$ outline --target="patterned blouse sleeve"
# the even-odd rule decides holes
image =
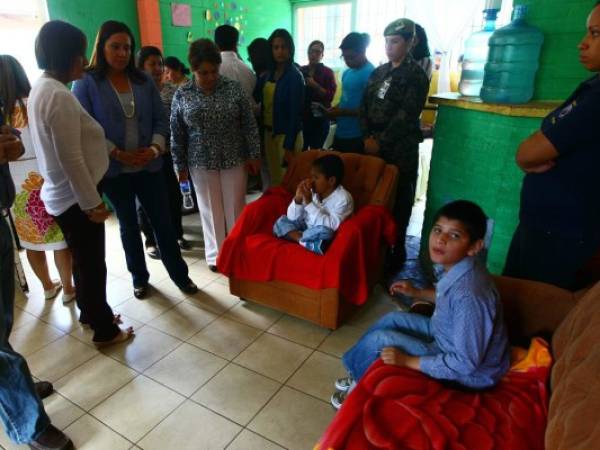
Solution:
[[[188,168],[187,159],[188,131],[183,116],[184,104],[181,90],[178,90],[175,94],[173,98],[170,120],[171,136],[171,151],[175,167],[179,173],[180,172]]]
[[[260,149],[260,141],[257,123],[255,118],[254,111],[247,97],[239,85],[235,90],[238,101],[241,117],[240,117],[242,132],[247,144],[248,159],[260,159],[261,154]]]

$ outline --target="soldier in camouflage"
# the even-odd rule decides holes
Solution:
[[[377,68],[370,77],[360,108],[360,121],[363,134],[366,153],[381,157],[386,163],[395,165],[399,168],[398,188],[393,212],[398,226],[398,231],[396,247],[388,259],[388,271],[397,270],[405,259],[404,241],[414,199],[418,168],[419,143],[423,141],[419,118],[425,104],[429,87],[429,80],[423,69],[417,65],[409,53],[415,34],[415,24],[411,20],[402,18],[395,21],[386,27],[384,34],[386,41],[386,51],[389,62]]]

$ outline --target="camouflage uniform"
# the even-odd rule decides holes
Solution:
[[[379,156],[384,159],[387,163],[397,165],[401,173],[411,173],[417,167],[419,143],[423,141],[419,119],[424,106],[429,88],[429,81],[423,69],[417,65],[412,57],[407,56],[400,66],[394,69],[390,62],[379,67],[372,73],[365,91],[360,109],[360,122],[364,137],[373,136],[379,144],[380,148]]]
[[[429,80],[423,69],[408,54],[399,67],[393,68],[391,62],[380,66],[371,74],[360,108],[360,124],[365,138],[372,136],[377,140],[380,150],[378,155],[389,164],[395,165],[399,168],[398,188],[393,212],[398,225],[398,248],[402,245],[410,217],[414,199],[418,168],[419,144],[423,140],[419,118],[425,104],[429,88]]]

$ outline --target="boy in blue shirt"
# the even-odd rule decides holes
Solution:
[[[509,345],[499,296],[493,282],[486,269],[476,256],[481,251],[486,230],[486,217],[480,207],[469,201],[459,200],[446,205],[437,212],[429,239],[429,251],[432,262],[444,266],[444,274],[435,289],[416,289],[408,281],[399,281],[390,287],[391,294],[398,293],[435,302],[435,311],[431,318],[416,314],[398,311],[387,314],[372,326],[349,351],[344,354],[343,362],[350,376],[336,381],[337,392],[332,395],[331,402],[336,409],[340,407],[347,393],[363,375],[371,364],[380,357],[385,364],[409,367],[437,379],[444,380],[472,389],[483,389],[491,387],[498,383],[509,367]]]

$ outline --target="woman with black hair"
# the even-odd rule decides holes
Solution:
[[[188,278],[188,268],[181,255],[169,212],[166,184],[161,170],[163,162],[162,156],[166,150],[165,139],[168,133],[168,125],[162,101],[154,82],[142,71],[135,67],[134,58],[135,41],[131,31],[123,22],[107,21],[100,27],[89,67],[85,76],[73,84],[73,92],[83,106],[102,126],[106,134],[106,144],[110,159],[110,165],[103,182],[103,188],[114,208],[120,223],[121,236],[128,268],[133,277],[134,297],[141,299],[147,295],[149,280],[136,212],[136,198],[144,209],[154,230],[163,263],[170,277],[180,290],[187,294],[197,293],[197,286]]]
[[[21,246],[25,248],[27,258],[36,276],[43,285],[45,300],[53,300],[63,288],[62,302],[66,305],[75,299],[75,290],[72,280],[72,257],[60,228],[49,216],[43,203],[39,198],[43,180],[40,174],[31,140],[26,102],[31,89],[26,73],[18,60],[9,55],[0,55],[0,103],[5,122],[0,124],[19,130],[26,152],[22,160],[16,163],[17,173],[22,174],[15,182],[18,187],[13,214],[15,226]],[[60,281],[51,280],[46,255],[46,251],[52,251],[54,255],[54,262],[60,277]]]
[[[358,117],[361,100],[369,78],[375,67],[367,60],[366,51],[370,41],[369,35],[365,33],[351,32],[342,40],[340,47],[342,56],[348,68],[342,75],[342,94],[339,104],[328,111],[328,116],[336,121],[336,131],[332,148],[337,151],[352,153],[364,153],[363,136]]]
[[[413,42],[413,46],[411,50],[411,54],[416,63],[424,70],[429,80],[432,79],[433,63],[428,43],[428,39],[424,28],[420,25],[415,23],[415,34]]]
[[[161,51],[156,46],[143,46],[138,52],[136,59],[136,67],[150,75],[159,90],[168,121],[170,117],[172,100],[177,88],[174,84],[163,82],[164,65]],[[162,170],[166,184],[172,222],[176,237],[180,248],[186,250],[190,248],[190,243],[183,237],[182,216],[182,205],[183,201],[178,181],[174,170],[172,157],[169,148],[168,138],[166,144],[167,150],[163,155],[163,165]],[[153,229],[142,206],[138,204],[137,210],[140,227],[145,236],[145,246],[148,256],[154,259],[160,259],[160,254],[157,247]]]
[[[35,52],[38,65],[45,72],[31,90],[28,104],[29,122],[33,144],[39,163],[40,173],[44,179],[41,196],[47,210],[56,220],[72,253],[77,305],[81,311],[79,321],[90,326],[94,332],[93,341],[100,346],[127,340],[132,335],[132,329],[122,330],[115,324],[115,317],[107,301],[106,294],[105,233],[104,222],[109,216],[99,192],[99,185],[109,165],[104,131],[99,123],[91,117],[67,88],[65,84],[83,77],[86,63],[85,51],[87,46],[85,36],[80,30],[65,22],[51,21],[43,26],[36,40]]]
[[[419,119],[426,101],[429,85],[429,81],[424,71],[415,62],[410,53],[415,35],[415,23],[408,19],[402,18],[389,24],[383,32],[388,63],[381,65],[371,74],[361,103],[359,117],[364,139],[365,153],[380,157],[388,164],[396,165],[399,172],[395,202],[393,212],[397,227],[397,236],[396,245],[388,255],[387,264],[387,272],[391,274],[401,267],[406,258],[405,246],[406,232],[414,201],[418,169],[419,144],[423,139]]]
[[[266,157],[272,184],[276,185],[281,183],[287,165],[291,162],[296,152],[302,149],[302,141],[301,137],[304,93],[304,78],[294,63],[294,56],[295,48],[293,40],[289,32],[283,29],[277,29],[271,35],[268,40],[271,49],[268,72],[259,78],[255,92],[255,98],[261,105],[261,117],[264,130],[264,141]]]
[[[257,78],[262,76],[269,71],[269,63],[271,52],[270,46],[268,40],[264,38],[256,38],[247,46],[248,59],[250,62]]]
[[[187,82],[188,80],[187,75],[189,75],[190,71],[176,56],[170,56],[164,59],[164,64],[165,68],[164,73],[164,80],[171,83],[177,87]]]
[[[324,46],[323,42],[317,40],[310,43],[307,53],[308,53],[309,64],[301,67],[301,71],[304,76],[306,85],[306,94],[304,108],[304,121],[303,125],[304,149],[321,149],[328,135],[330,126],[330,121],[325,113],[330,107],[337,88],[335,79],[335,75],[332,70],[321,62],[324,55]]]

